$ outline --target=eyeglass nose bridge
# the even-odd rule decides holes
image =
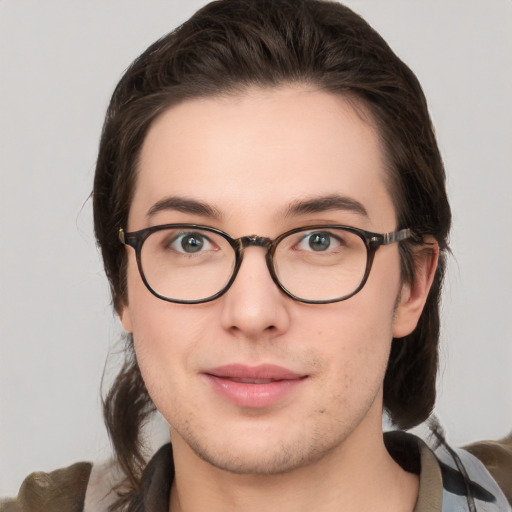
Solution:
[[[258,247],[262,247],[268,250],[272,243],[271,239],[267,237],[263,237],[256,235],[251,235],[247,236],[244,236],[238,239],[239,246],[240,250],[242,250],[248,247],[253,246]]]
[[[237,250],[237,259],[232,277],[222,293],[225,293],[231,286],[235,280],[241,267],[245,249],[252,246],[256,247],[260,247],[266,250],[265,258],[268,270],[273,281],[278,288],[282,290],[288,295],[292,296],[283,286],[280,282],[273,266],[273,253],[276,241],[268,237],[264,237],[256,235],[247,235],[234,240]]]

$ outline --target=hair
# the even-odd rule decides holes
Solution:
[[[380,136],[386,159],[389,187],[397,213],[397,229],[411,228],[421,241],[426,234],[435,238],[440,248],[439,265],[424,309],[414,333],[393,342],[384,383],[384,406],[394,423],[403,428],[415,426],[427,418],[433,410],[438,359],[439,305],[451,217],[445,186],[445,173],[422,89],[415,75],[393,52],[384,40],[358,15],[340,3],[320,0],[219,0],[206,5],[182,25],[150,46],[127,70],[114,91],[106,116],[100,143],[93,192],[94,224],[112,294],[114,307],[119,312],[126,297],[126,251],[118,239],[118,229],[126,226],[136,180],[139,154],[149,128],[157,117],[172,106],[189,99],[242,93],[249,87],[273,87],[289,84],[309,84],[322,90],[354,100],[368,113]],[[136,361],[132,339],[128,335],[125,364],[104,401],[105,418],[118,460],[132,488],[137,488],[144,461],[141,428],[155,409],[146,389]],[[405,241],[399,244],[403,281],[412,281],[414,274],[415,242]]]

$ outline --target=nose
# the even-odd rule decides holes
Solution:
[[[290,319],[288,309],[292,300],[281,291],[273,281],[266,263],[264,247],[247,247],[244,252],[243,260],[235,280],[230,288],[222,298],[222,308],[221,320],[222,326],[233,334],[253,340],[266,339],[278,336],[288,330]]]

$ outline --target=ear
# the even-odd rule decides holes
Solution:
[[[118,312],[120,320],[124,330],[130,335],[133,331],[132,321],[131,318],[130,309],[128,305],[124,301],[118,309]]]
[[[432,237],[428,237],[425,241],[424,245],[418,246],[413,256],[415,265],[415,270],[413,278],[413,282],[403,284],[398,304],[395,311],[395,315],[393,325],[393,337],[400,338],[408,335],[415,329],[425,304],[434,278],[438,263],[439,255],[439,247],[436,241]]]

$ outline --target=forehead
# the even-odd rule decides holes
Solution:
[[[172,107],[156,119],[148,132],[141,151],[134,197],[130,212],[130,229],[141,228],[148,222],[148,213],[155,203],[169,196],[198,200],[214,207],[220,216],[253,219],[282,215],[292,203],[312,198],[339,195],[361,203],[368,212],[368,225],[359,226],[377,228],[379,224],[394,223],[394,209],[386,185],[385,163],[378,136],[367,114],[346,98],[311,88],[290,86],[271,89],[250,89],[237,95],[189,100]],[[382,229],[394,228],[386,225]]]

